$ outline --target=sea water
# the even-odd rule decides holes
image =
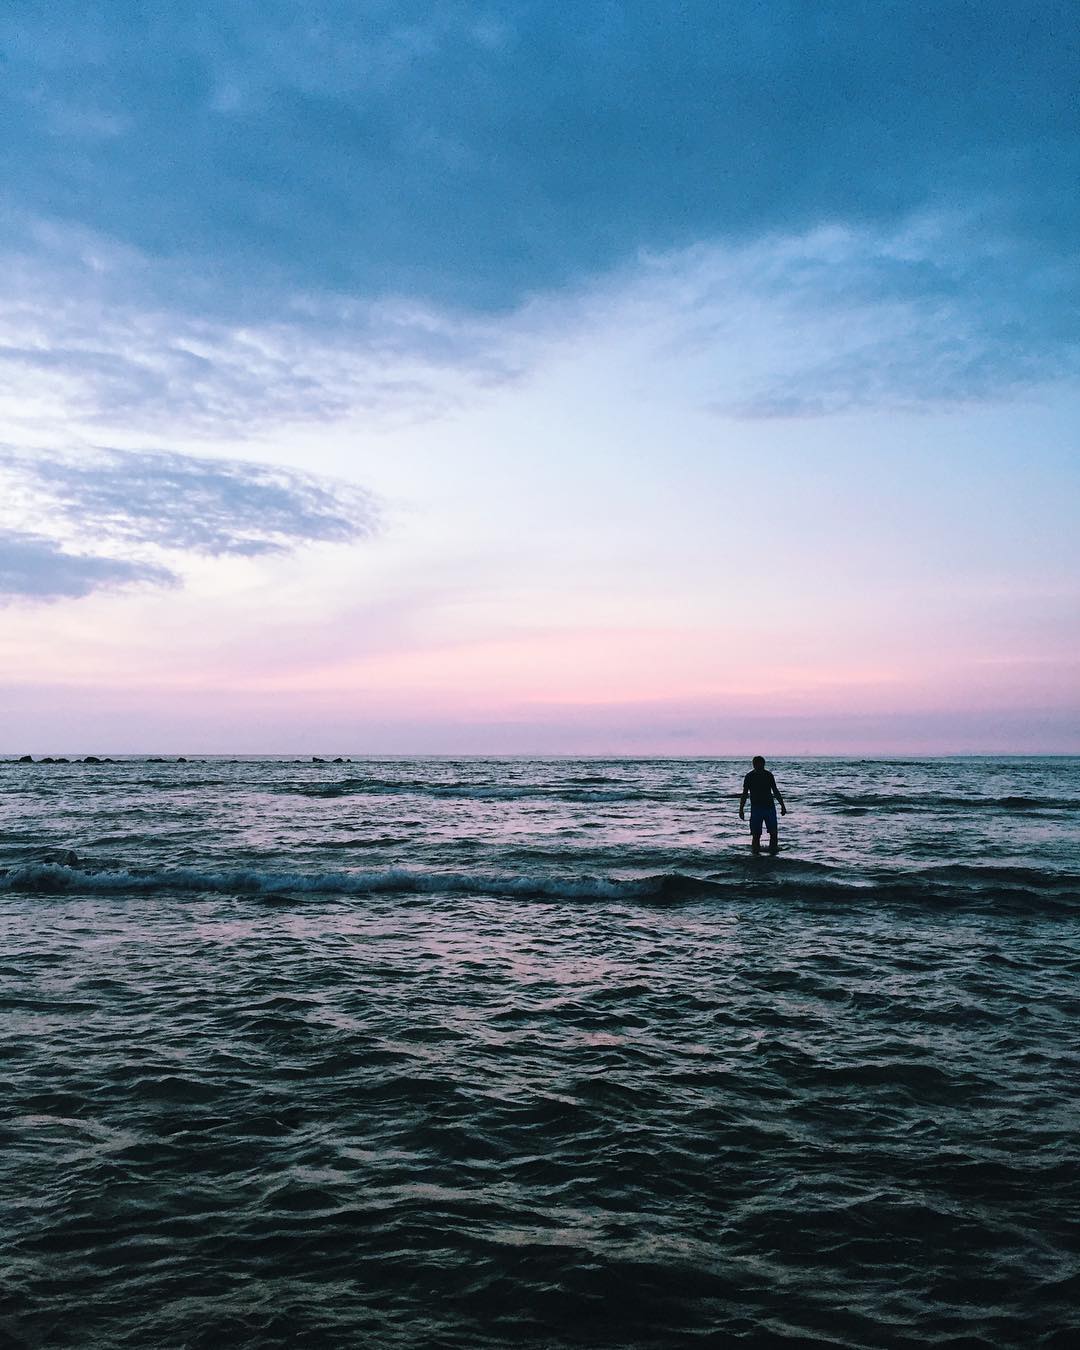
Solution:
[[[1080,1076],[1080,760],[770,761],[788,804],[778,857],[751,857],[736,798],[747,763],[720,760],[324,759],[0,763],[0,991],[4,1130],[0,1167],[0,1347],[660,1347],[692,1345],[1074,1346],[1080,1333],[1080,1192],[1076,1137]]]

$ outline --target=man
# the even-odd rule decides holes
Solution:
[[[778,851],[778,829],[774,798],[780,802],[781,813],[786,815],[786,805],[772,773],[766,770],[764,757],[756,756],[752,762],[753,768],[744,778],[739,810],[740,819],[745,819],[745,807],[748,796],[751,804],[750,825],[753,853],[759,855],[762,825],[767,827],[770,840],[769,852],[775,855]]]

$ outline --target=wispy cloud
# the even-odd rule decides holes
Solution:
[[[0,407],[14,440],[75,426],[90,440],[152,431],[182,444],[209,437],[243,440],[274,433],[287,426],[357,420],[382,428],[462,411],[493,388],[521,381],[554,350],[609,322],[640,347],[652,343],[645,380],[675,361],[698,403],[737,418],[817,417],[862,408],[926,408],[1014,397],[1037,384],[1080,374],[1080,332],[1062,316],[1062,304],[1080,305],[1080,265],[1052,256],[1033,262],[1014,239],[979,237],[966,214],[915,217],[894,229],[834,227],[734,244],[712,239],[673,253],[648,254],[578,288],[540,298],[502,316],[467,316],[425,304],[292,295],[272,322],[194,316],[138,297],[161,280],[145,259],[82,232],[44,232],[55,273],[25,258],[12,268],[7,300],[0,301]]]
[[[180,579],[167,569],[153,564],[98,555],[76,554],[65,551],[53,539],[25,532],[0,529],[0,604],[17,599],[43,601],[82,598],[96,591],[115,589],[141,583],[157,586],[175,586]]]
[[[930,408],[973,402],[1009,400],[1035,385],[1080,375],[1080,330],[1062,322],[1062,301],[1080,302],[1080,267],[1057,259],[1031,260],[1008,239],[979,240],[967,220],[948,217],[923,221],[896,232],[833,230],[809,237],[800,250],[783,250],[773,272],[757,280],[758,296],[776,314],[778,328],[791,335],[787,359],[761,375],[744,397],[730,400],[728,409],[749,417],[822,415],[861,408]]]
[[[923,410],[1021,397],[1034,386],[1080,377],[1080,330],[1061,320],[1062,296],[1080,304],[1080,266],[1051,259],[1029,267],[1005,238],[976,244],[963,216],[918,217],[893,231],[832,227],[802,235],[777,235],[737,247],[714,243],[650,258],[627,284],[598,295],[597,313],[608,303],[607,325],[633,334],[652,371],[674,380],[698,403],[722,415],[743,419],[815,417],[862,409]]]
[[[362,489],[345,484],[330,484],[299,472],[227,460],[201,458],[169,452],[136,452],[111,449],[76,457],[10,456],[5,463],[49,512],[57,512],[80,532],[90,531],[119,542],[141,543],[217,556],[229,554],[247,556],[284,551],[303,542],[348,542],[371,535],[377,524],[377,510],[372,496]]]
[[[23,222],[34,242],[20,251],[0,252],[6,283],[0,303],[0,405],[12,425],[81,425],[92,435],[111,429],[172,431],[184,436],[251,437],[288,424],[325,422],[359,414],[381,423],[422,421],[448,411],[476,390],[514,379],[522,362],[496,322],[439,309],[417,301],[371,301],[335,295],[274,294],[273,312],[215,312],[212,296],[199,295],[199,282],[87,231],[70,227],[36,226]]]
[[[0,480],[6,490],[6,514],[13,527],[5,536],[5,593],[33,597],[82,596],[93,590],[138,581],[172,585],[177,579],[168,555],[255,557],[286,553],[307,543],[352,543],[371,537],[379,527],[379,508],[373,496],[360,487],[269,466],[160,451],[150,452],[104,449],[65,454],[30,452],[8,448],[0,451]],[[73,540],[93,554],[71,554],[63,546]]]

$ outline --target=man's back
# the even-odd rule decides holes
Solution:
[[[745,775],[743,786],[743,794],[748,794],[752,806],[766,806],[771,805],[776,789],[775,779],[772,773],[763,768],[755,768]]]

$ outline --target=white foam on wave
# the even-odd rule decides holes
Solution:
[[[542,877],[494,873],[424,872],[403,868],[306,874],[241,869],[225,871],[183,868],[142,871],[125,869],[91,869],[44,862],[15,866],[0,875],[0,890],[58,893],[76,890],[115,894],[163,892],[241,894],[251,895],[296,894],[353,895],[392,892],[428,894],[449,892],[474,895],[544,896],[573,899],[610,899],[656,895],[675,880],[692,884],[693,879],[668,876],[628,879],[587,876],[571,877]],[[711,884],[702,880],[703,889]]]
[[[379,894],[601,901],[674,901],[720,895],[779,894],[835,900],[866,896],[879,901],[1010,900],[1045,901],[1056,895],[1075,898],[1075,877],[1052,877],[1021,868],[932,868],[900,878],[840,873],[823,865],[796,861],[763,871],[752,865],[775,860],[739,859],[726,871],[705,877],[675,871],[631,877],[419,870],[406,867],[302,873],[255,868],[215,869],[186,867],[135,869],[38,861],[0,870],[0,892],[40,894],[222,895],[279,897],[324,896],[339,898]]]

